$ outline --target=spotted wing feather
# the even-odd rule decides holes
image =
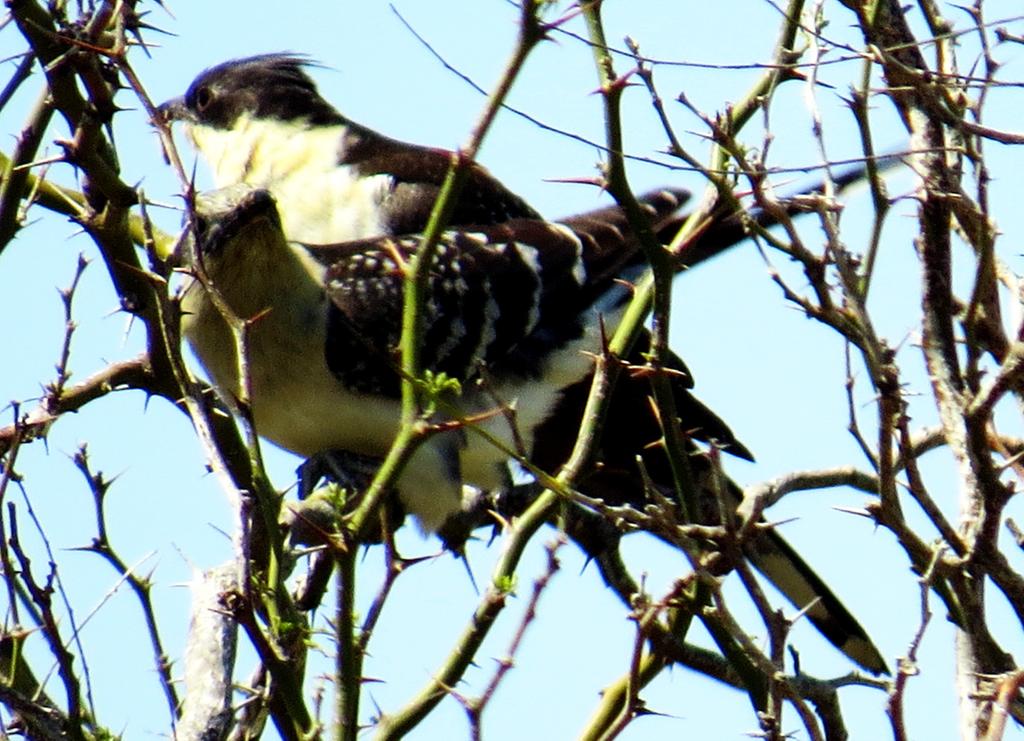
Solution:
[[[430,273],[422,318],[424,325],[421,358],[422,366],[466,381],[476,376],[484,366],[493,374],[526,373],[530,363],[520,356],[528,346],[535,355],[530,362],[544,362],[536,353],[554,349],[583,332],[579,312],[585,274],[581,266],[581,239],[564,228],[533,219],[470,231],[450,231],[442,235]],[[356,391],[398,395],[397,355],[401,329],[404,270],[422,241],[417,237],[368,239],[315,250],[321,259],[330,259],[327,281],[330,300],[328,365],[343,383]]]

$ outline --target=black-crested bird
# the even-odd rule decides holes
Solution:
[[[414,252],[450,161],[450,153],[394,141],[346,119],[319,96],[299,57],[266,55],[225,63],[201,74],[183,97],[160,106],[168,120],[185,121],[194,144],[213,169],[219,189],[196,199],[198,250],[209,285],[194,280],[183,292],[184,332],[215,383],[229,398],[241,392],[235,344],[209,290],[215,290],[237,317],[257,318],[246,337],[248,389],[257,432],[283,447],[308,458],[334,449],[377,458],[388,452],[399,422],[399,377],[395,352],[400,333],[403,280],[400,263]],[[643,253],[620,211],[614,208],[549,223],[480,166],[474,166],[432,267],[424,318],[422,366],[460,380],[463,393],[446,401],[446,418],[478,418],[477,424],[503,447],[458,426],[428,439],[409,460],[395,485],[401,502],[426,530],[435,530],[463,505],[463,485],[490,490],[508,485],[508,450],[517,450],[551,473],[564,463],[576,434],[603,331],[612,331],[631,292],[627,283],[644,269]],[[576,482],[580,491],[613,503],[642,503],[646,486],[636,459],[642,458],[651,485],[674,491],[646,378],[624,374],[614,392],[593,467]],[[771,530],[748,543],[744,553],[846,655],[873,673],[886,671],[884,660],[860,626],[822,580]],[[690,393],[691,379],[681,359],[667,359],[681,430],[743,458],[751,455],[721,420]],[[643,199],[654,231],[664,236],[677,226],[684,193],[664,190]],[[714,224],[703,237],[704,250],[716,251],[744,237],[738,218]],[[643,366],[644,335],[625,361]],[[515,408],[514,415],[488,413],[503,405]]]

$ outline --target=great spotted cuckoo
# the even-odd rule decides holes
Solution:
[[[396,141],[349,120],[320,96],[300,56],[272,54],[225,62],[200,74],[183,96],[160,106],[166,120],[183,122],[188,137],[211,168],[218,190],[197,198],[197,245],[207,282],[195,281],[184,290],[185,334],[216,385],[228,396],[241,392],[235,345],[212,291],[240,318],[256,318],[246,339],[248,387],[257,432],[282,447],[307,458],[333,450],[380,458],[392,444],[400,419],[400,378],[396,353],[401,330],[404,262],[413,255],[451,161],[451,152]],[[508,485],[509,450],[520,450],[536,466],[553,473],[566,461],[576,436],[603,333],[613,331],[630,296],[630,284],[645,268],[642,249],[619,209],[609,208],[556,222],[547,221],[481,166],[473,163],[432,266],[423,319],[422,366],[461,381],[461,393],[446,405],[445,419],[473,418],[486,436],[457,427],[429,438],[410,458],[395,484],[401,503],[430,532],[462,508],[464,486],[486,491]],[[675,489],[648,377],[625,373],[615,388],[592,466],[574,482],[580,492],[613,504],[641,504],[651,485],[670,493]],[[772,529],[747,542],[744,553],[830,640],[864,668],[876,673],[886,671],[885,663],[863,629],[819,577]],[[689,437],[745,459],[752,456],[721,420],[690,393],[691,378],[680,358],[666,357],[680,427]],[[642,198],[654,233],[666,239],[677,226],[685,192],[665,190]],[[704,232],[703,242],[714,250],[743,238],[739,219],[728,218]],[[644,334],[624,361],[643,367],[650,338]],[[693,443],[687,451],[705,481],[711,468]],[[492,414],[496,408],[515,409],[514,414]]]

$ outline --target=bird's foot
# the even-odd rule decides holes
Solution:
[[[298,467],[297,472],[299,480],[299,498],[304,499],[310,495],[321,481],[327,479],[352,492],[361,492],[367,488],[376,474],[382,462],[380,458],[339,450],[326,450],[313,455]]]

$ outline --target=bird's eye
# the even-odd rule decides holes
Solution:
[[[209,105],[212,102],[213,96],[209,88],[204,86],[199,88],[196,92],[195,101],[195,106],[198,112],[202,113]]]

